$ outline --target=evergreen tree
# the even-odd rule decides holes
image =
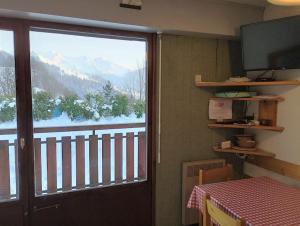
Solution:
[[[41,120],[46,120],[51,118],[53,114],[55,107],[55,102],[53,98],[50,93],[49,93],[45,91],[41,91],[43,92],[38,92],[34,94],[33,95],[33,118],[38,121]]]
[[[123,115],[129,116],[130,113],[129,108],[129,100],[127,96],[126,95],[118,94],[113,98],[112,107],[112,115],[115,117]]]
[[[137,100],[133,105],[133,109],[135,114],[137,118],[142,118],[142,117],[145,112],[145,102],[141,100]]]
[[[87,102],[79,99],[78,96],[74,95],[72,95],[64,98],[61,103],[61,107],[63,111],[67,113],[68,117],[73,121],[75,120],[79,120],[92,119],[94,115],[93,109],[89,106]]]
[[[100,94],[87,94],[85,97],[85,101],[90,108],[94,111],[94,119],[99,120],[100,117],[104,116],[105,110],[104,106],[105,102],[104,97]]]
[[[112,99],[113,95],[113,87],[110,81],[107,81],[105,85],[103,87],[103,91],[106,105],[107,104],[111,104]]]
[[[13,120],[16,118],[16,103],[15,98],[9,97],[0,97],[0,122],[12,121]]]

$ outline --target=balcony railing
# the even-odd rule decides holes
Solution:
[[[134,123],[130,124],[123,124],[80,126],[39,128],[34,128],[34,149],[35,191],[37,196],[90,188],[136,182],[142,181],[146,179],[147,158],[146,155],[146,140],[145,123]],[[17,194],[11,193],[11,173],[17,174],[18,170],[13,171],[9,163],[10,154],[9,153],[11,147],[16,152],[17,144],[16,140],[2,140],[0,142],[0,200],[15,198]],[[0,130],[0,136],[16,134],[16,129],[9,129],[5,130]],[[16,157],[15,166],[17,161]]]

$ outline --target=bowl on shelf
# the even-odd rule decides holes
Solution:
[[[236,140],[236,143],[238,147],[245,148],[255,148],[256,144],[255,137],[254,135],[246,134],[240,134],[242,135],[237,135],[235,136]]]
[[[255,135],[251,134],[239,134],[235,135],[235,138],[238,140],[254,140],[255,139]]]
[[[256,141],[254,140],[246,140],[242,139],[244,140],[238,140],[237,143],[238,147],[245,148],[255,148],[256,144]]]

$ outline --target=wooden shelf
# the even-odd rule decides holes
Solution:
[[[195,82],[196,86],[201,87],[232,87],[249,86],[278,86],[291,85],[295,85],[299,86],[300,85],[300,81],[296,80],[289,80],[287,81],[279,81],[261,82],[199,82],[197,81]]]
[[[255,151],[243,151],[230,148],[231,149],[222,149],[218,147],[214,146],[216,147],[213,147],[213,148],[215,152],[232,153],[240,154],[253,155],[261,156],[270,157],[274,158],[275,156],[275,154],[270,152],[264,151],[260,149],[258,149]]]
[[[284,101],[284,98],[280,96],[256,96],[252,97],[232,97],[234,98],[228,97],[211,97],[210,100],[227,99],[229,99],[235,101]]]
[[[267,126],[257,125],[239,124],[226,124],[212,123],[207,125],[209,126],[207,127],[212,128],[225,128],[242,129],[251,129],[266,130],[278,132],[282,132],[284,129],[284,127],[274,126]]]

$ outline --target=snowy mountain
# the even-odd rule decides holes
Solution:
[[[51,93],[55,96],[64,96],[72,94],[75,94],[82,97],[88,93],[102,92],[102,87],[106,84],[107,80],[102,79],[98,78],[97,80],[91,78],[87,75],[77,71],[68,71],[63,68],[50,64],[41,61],[39,57],[32,55],[31,58],[31,71],[33,86],[40,89],[46,90]]]
[[[75,57],[65,56],[60,53],[54,52],[47,52],[45,53],[40,53],[38,54],[34,53],[31,55],[37,55],[41,61],[48,64],[57,66],[63,70],[68,73],[80,73],[84,75],[94,75],[99,76],[104,75],[109,76],[117,76],[119,77],[124,75],[130,71],[129,69],[101,58],[89,58],[85,56]]]
[[[97,81],[101,80],[110,81],[115,89],[120,92],[133,96],[140,92],[141,88],[141,83],[137,80],[139,80],[141,71],[145,74],[145,68],[135,70],[131,70],[125,67],[109,61],[102,58],[90,58],[85,56],[75,57],[65,56],[60,53],[54,52],[48,52],[36,54],[37,53],[32,52],[31,55],[36,57],[42,62],[49,65],[55,66],[59,68],[66,74],[70,74],[77,77],[81,79]]]
[[[145,83],[141,83],[141,71],[144,75],[144,68],[139,70],[134,71],[101,58],[89,58],[84,56],[80,57],[67,57],[57,53],[49,53],[39,54],[32,52],[31,55],[31,64],[32,86],[38,89],[46,90],[56,96],[75,94],[82,97],[88,93],[102,92],[104,85],[109,81],[111,82],[115,91],[120,92],[132,97],[140,95],[140,94]],[[14,68],[14,60],[13,56],[6,52],[0,50],[0,67],[2,67],[2,72],[6,74],[7,68]],[[14,76],[13,71],[11,76]]]
[[[10,54],[2,50],[0,50],[0,67],[14,67],[14,57]]]

